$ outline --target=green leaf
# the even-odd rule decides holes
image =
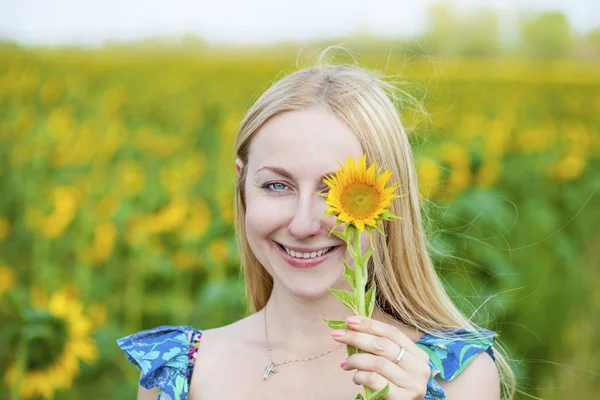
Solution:
[[[376,290],[376,285],[374,281],[373,283],[366,294],[365,299],[365,303],[367,306],[367,316],[370,318],[372,315],[374,308],[375,304]]]
[[[353,269],[350,268],[346,262],[344,262],[344,277],[348,282],[354,291],[356,289],[355,274]]]
[[[335,295],[345,306],[351,309],[358,315],[357,306],[357,301],[355,293],[337,289],[329,289],[331,293]]]
[[[375,249],[373,248],[375,247],[370,247],[367,251],[362,257],[361,260],[361,264],[364,265],[366,264],[372,255]]]
[[[347,240],[346,235],[344,233],[332,230],[330,233],[340,238],[345,241]]]
[[[384,388],[379,391],[375,392],[369,400],[371,400],[382,399],[386,397],[390,390],[390,384],[388,383]]]
[[[346,321],[338,320],[328,320],[322,317],[321,317],[327,324],[330,328],[335,329],[350,329],[350,328]]]
[[[390,219],[395,217],[396,216],[392,214],[390,210],[386,210],[385,212],[380,215],[380,218],[383,219]]]
[[[350,345],[347,345],[347,351],[348,357],[352,356],[352,355],[360,353],[361,351],[355,347]]]
[[[359,393],[356,397],[355,400],[364,400],[364,396],[363,398],[362,394]]]
[[[405,218],[394,215],[390,210],[386,210],[385,212],[380,215],[380,219],[385,220],[404,219],[406,219]]]

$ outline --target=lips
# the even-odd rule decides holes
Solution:
[[[338,251],[341,246],[335,246],[330,250],[324,254],[321,255],[314,258],[297,258],[289,255],[281,244],[274,242],[276,248],[289,265],[296,268],[310,268],[318,265],[325,261],[333,254]]]

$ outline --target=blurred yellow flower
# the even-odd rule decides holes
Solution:
[[[0,218],[0,241],[1,241],[7,238],[10,232],[10,227],[9,222],[2,218]]]
[[[573,180],[577,178],[581,175],[585,168],[587,163],[586,159],[580,156],[576,155],[566,155],[553,166],[550,171],[551,174],[555,179],[565,181]]]
[[[178,196],[186,194],[193,183],[186,177],[185,173],[182,168],[178,165],[170,165],[162,168],[160,172],[160,181],[162,186],[172,195]]]
[[[488,132],[484,136],[484,152],[486,156],[499,158],[508,150],[511,139],[512,131],[512,125],[513,121],[509,116],[503,118],[500,117],[493,121]]]
[[[445,188],[449,195],[454,196],[459,194],[468,189],[471,183],[472,178],[472,174],[468,168],[453,168],[451,172],[449,177],[448,182]]]
[[[437,154],[439,154],[440,160],[446,161],[450,164],[453,169],[465,169],[470,167],[471,162],[471,158],[465,147],[458,143],[454,142],[446,142],[437,147]]]
[[[152,233],[156,233],[170,231],[178,227],[185,219],[188,209],[187,200],[183,198],[179,198],[173,200],[163,208],[149,218],[148,227]]]
[[[582,157],[586,157],[592,148],[593,144],[593,140],[592,135],[583,123],[575,121],[564,124],[564,132],[563,137],[564,149],[570,154]]]
[[[41,86],[39,92],[40,97],[42,101],[46,106],[50,106],[56,102],[61,96],[63,91],[60,82],[55,77],[44,82]]]
[[[208,205],[202,198],[198,197],[192,201],[190,208],[190,216],[185,222],[181,230],[180,229],[181,235],[184,240],[197,239],[203,236],[209,228],[211,220],[211,213]]]
[[[13,268],[7,265],[0,265],[0,295],[12,289],[15,285],[16,279],[15,272]]]
[[[113,115],[117,113],[122,107],[125,103],[126,97],[126,89],[121,86],[109,86],[105,92],[102,107],[103,105],[103,109],[107,111],[109,115]]]
[[[92,247],[92,256],[94,264],[102,263],[108,260],[112,254],[117,236],[117,227],[111,222],[104,222],[97,226],[94,232],[94,235]]]
[[[46,360],[41,359],[30,359],[27,364],[24,376],[20,386],[20,395],[26,398],[32,398],[38,396],[48,399],[52,398],[58,389],[69,389],[80,370],[80,360],[90,364],[98,359],[98,349],[94,340],[90,337],[93,325],[90,319],[83,311],[83,306],[78,299],[68,287],[44,297],[48,300],[40,305],[41,298],[38,294],[34,305],[42,311],[47,311],[66,329],[57,329],[56,334],[64,334],[64,345],[55,358]],[[8,366],[4,378],[6,383],[12,388],[16,383],[17,373],[17,367],[14,363]],[[32,347],[43,346],[43,343],[33,343],[27,345]],[[48,329],[56,329],[57,323],[49,325]],[[48,362],[44,366],[44,361]]]
[[[442,171],[440,166],[431,158],[422,158],[417,162],[417,166],[419,181],[419,190],[422,195],[426,197],[434,197],[439,188],[441,177],[442,179]]]
[[[228,259],[229,251],[229,246],[227,242],[224,238],[219,238],[214,240],[209,244],[207,252],[210,259],[215,262],[219,264],[224,262]]]
[[[229,189],[222,188],[217,190],[217,201],[220,209],[221,217],[224,222],[232,224],[234,220],[234,193]]]
[[[160,181],[162,186],[172,195],[185,195],[205,173],[206,167],[206,159],[204,155],[200,153],[196,153],[193,157],[182,160],[178,160],[169,164],[161,169],[160,174]]]
[[[52,239],[59,237],[72,221],[75,217],[79,200],[81,195],[76,188],[63,186],[54,188],[52,194],[54,210],[46,217],[42,227],[41,233],[47,238]]]
[[[537,153],[548,149],[553,146],[556,140],[557,134],[555,123],[549,120],[545,121],[539,126],[529,129],[516,132],[515,137],[515,147],[518,152],[523,153]]]
[[[21,106],[19,112],[18,116],[14,124],[13,130],[15,134],[15,137],[20,138],[26,133],[34,126],[35,120],[35,111],[29,109],[23,106]]]
[[[94,204],[93,209],[95,216],[101,219],[111,219],[118,210],[121,205],[119,198],[112,194],[108,194],[104,196]]]
[[[88,315],[93,327],[93,331],[95,331],[105,324],[108,318],[108,311],[107,306],[103,304],[98,302],[94,302],[89,305],[88,310]]]
[[[498,161],[494,160],[486,160],[481,166],[477,173],[476,180],[477,185],[481,187],[489,187],[493,185],[497,182],[501,175],[502,169],[501,165]]]
[[[104,163],[111,162],[111,159],[117,151],[123,144],[127,137],[126,128],[118,121],[110,121],[106,129],[104,134],[99,142],[99,148],[97,149],[98,159],[99,162]]]
[[[194,254],[184,250],[177,250],[172,256],[172,260],[176,268],[182,270],[188,269],[194,266],[196,259]]]
[[[146,175],[143,167],[137,162],[133,160],[125,160],[118,163],[117,168],[117,175],[120,185],[119,185],[121,192],[130,197],[133,197],[139,194],[145,185]]]
[[[49,132],[53,138],[57,139],[59,142],[69,140],[73,137],[75,133],[73,129],[74,127],[74,119],[70,111],[66,106],[62,105],[53,109],[50,114],[47,121]]]
[[[459,125],[456,132],[456,139],[462,142],[467,142],[471,141],[476,137],[484,133],[488,130],[489,123],[482,113],[477,112],[475,113],[467,113],[463,114]]]

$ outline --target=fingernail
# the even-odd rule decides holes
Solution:
[[[332,332],[332,336],[335,338],[340,338],[344,336],[345,335],[345,331],[343,330],[335,330]]]
[[[359,326],[361,322],[361,317],[359,316],[351,316],[346,319],[347,323],[352,326]]]
[[[340,365],[341,368],[342,366],[342,368],[346,365],[347,359],[346,359],[342,361]]]

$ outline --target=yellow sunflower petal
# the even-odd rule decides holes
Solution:
[[[354,220],[354,224],[359,231],[360,233],[364,232],[365,226],[365,224],[360,220]]]
[[[365,228],[365,224],[369,228],[377,228],[377,221],[381,219],[381,215],[385,213],[391,205],[393,200],[397,197],[394,192],[398,185],[386,185],[392,174],[389,170],[381,172],[374,164],[367,166],[366,153],[357,162],[351,157],[346,157],[346,165],[340,164],[340,170],[323,180],[330,189],[325,202],[329,207],[326,212],[330,215],[337,215],[340,222],[353,225],[362,232]]]

